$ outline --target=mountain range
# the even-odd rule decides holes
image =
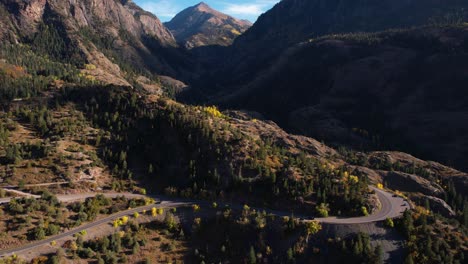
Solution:
[[[274,120],[290,131],[319,138],[333,144],[372,149],[378,146],[404,150],[465,169],[465,160],[468,142],[465,123],[459,121],[467,116],[466,95],[461,88],[466,84],[465,69],[464,27],[447,27],[465,19],[465,1],[382,1],[378,2],[317,1],[283,0],[263,16],[250,28],[250,24],[233,18],[214,10],[204,3],[186,9],[165,25],[154,15],[143,10],[131,1],[99,0],[73,1],[37,0],[2,0],[0,6],[2,27],[0,37],[4,43],[31,43],[34,49],[47,53],[56,59],[69,61],[77,65],[91,64],[97,69],[87,72],[98,80],[119,85],[161,86],[161,82],[182,92],[177,97],[186,102],[214,103],[227,107],[242,108],[257,111]],[[383,31],[387,29],[410,26],[418,28]],[[149,76],[131,82],[131,76]],[[378,33],[358,33],[363,31],[382,31]],[[355,131],[365,131],[365,138]],[[418,120],[419,126],[408,126]]]
[[[120,85],[130,85],[129,74],[148,76],[150,80],[135,82],[144,86],[160,86],[161,82],[182,92],[177,97],[186,102],[205,102],[257,111],[274,120],[290,131],[319,138],[333,144],[372,149],[377,146],[404,150],[465,169],[468,144],[467,133],[457,133],[468,129],[460,119],[466,118],[467,112],[463,88],[465,84],[464,63],[464,28],[443,28],[464,19],[465,1],[382,1],[378,3],[337,1],[282,1],[264,15],[250,28],[250,24],[233,18],[214,10],[204,3],[185,9],[164,26],[155,15],[143,10],[131,1],[99,0],[75,1],[33,0],[3,0],[0,7],[2,13],[0,37],[3,41],[12,43],[25,42],[57,59],[71,61],[78,65],[91,64],[97,69],[88,72],[98,80]],[[421,26],[413,29],[384,31],[380,33],[357,33],[364,31],[377,31],[408,26]],[[365,137],[354,131],[367,131]],[[408,126],[419,119],[419,126]],[[191,84],[191,89],[186,89],[187,85],[175,79]]]
[[[468,250],[466,235],[468,223],[468,91],[468,1],[462,0],[282,0],[252,24],[216,11],[203,2],[184,10],[166,24],[130,0],[0,0],[0,218],[6,224],[0,226],[0,251],[33,259],[33,263],[59,262],[63,260],[104,263],[186,262],[191,263],[463,263]],[[70,229],[77,231],[66,241],[52,239]],[[84,230],[83,223],[100,229]],[[103,219],[112,219],[112,226]]]

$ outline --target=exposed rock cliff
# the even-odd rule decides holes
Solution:
[[[178,75],[183,71],[185,57],[178,52],[176,42],[170,31],[166,28],[156,16],[143,10],[131,1],[115,0],[0,0],[0,10],[4,15],[0,20],[1,25],[0,38],[5,41],[29,43],[43,33],[44,29],[54,31],[69,46],[78,47],[78,53],[85,57],[87,63],[91,63],[98,66],[97,72],[102,69],[103,73],[98,75],[98,79],[104,75],[112,75],[101,78],[107,82],[113,78],[117,79],[116,84],[125,84],[121,70],[152,74]],[[118,65],[117,69],[112,64]],[[72,53],[68,49],[67,53]]]

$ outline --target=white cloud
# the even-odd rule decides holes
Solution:
[[[233,14],[231,15],[252,16],[258,16],[266,11],[266,9],[270,7],[270,6],[275,3],[279,1],[277,0],[257,0],[250,3],[246,3],[238,4],[227,3],[225,4],[226,6],[223,10],[224,13]]]
[[[167,0],[159,0],[161,1],[151,2],[145,2],[140,4],[140,5],[143,9],[148,11],[158,16],[158,17],[167,18],[171,18],[175,16],[180,9],[177,4],[173,1]]]
[[[254,4],[229,4],[224,10],[225,13],[228,13],[238,15],[255,15],[255,16],[259,15],[263,12],[261,6]]]

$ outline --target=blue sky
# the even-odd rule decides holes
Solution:
[[[203,0],[206,3],[212,7],[212,8],[240,19],[247,19],[254,23],[259,15],[260,15],[275,5],[275,4],[281,0],[230,0],[232,1],[224,0]],[[179,12],[186,8],[197,4],[202,1],[202,0],[133,0],[136,3],[144,9],[153,13],[159,17],[164,22],[168,21]]]

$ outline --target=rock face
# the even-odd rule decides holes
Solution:
[[[411,195],[410,199],[420,205],[424,206],[427,198],[430,207],[433,212],[438,213],[446,217],[452,217],[456,215],[456,214],[450,206],[443,200],[437,197],[430,196],[416,195]]]
[[[302,152],[309,153],[317,157],[326,158],[334,156],[338,154],[335,150],[312,138],[301,136],[293,135],[286,132],[275,123],[271,121],[265,120],[257,113],[249,113],[237,111],[229,111],[228,113],[231,118],[232,125],[233,125],[239,128],[251,137],[254,138],[269,138],[277,145],[288,149],[289,153],[298,153]]]
[[[44,22],[44,12],[51,12],[59,16],[67,26],[73,29],[78,29],[84,27],[94,27],[99,24],[106,29],[111,29],[120,28],[125,30],[136,37],[140,37],[144,35],[149,35],[157,38],[163,46],[175,46],[175,40],[170,32],[165,28],[157,17],[146,11],[140,8],[131,1],[103,0],[67,0],[63,1],[53,0],[2,0],[1,2],[4,6],[14,17],[14,21],[20,30],[18,31],[24,35],[30,34],[37,30],[37,23]]]
[[[116,67],[110,64],[117,64],[120,68],[125,67],[127,71],[131,68],[136,69],[140,72],[161,74],[175,76],[182,72],[185,58],[177,50],[177,44],[172,34],[161,22],[156,16],[143,10],[130,0],[0,0],[0,10],[4,16],[0,20],[1,25],[0,38],[5,41],[26,41],[31,40],[41,33],[41,29],[45,26],[49,26],[58,32],[60,36],[67,44],[79,47],[80,51],[86,58],[87,62],[94,64],[107,75],[111,75],[118,79],[123,79],[119,70],[108,70]],[[120,84],[125,82],[119,81],[113,83]],[[102,79],[110,79],[106,77]]]
[[[443,194],[443,189],[439,186],[419,176],[400,172],[383,172],[384,180],[386,183],[388,188],[405,192],[419,192],[429,196],[439,195]]]
[[[215,45],[228,46],[240,35],[246,31],[252,24],[248,21],[236,19],[213,9],[203,2],[195,6],[187,8],[178,14],[169,22],[165,23],[165,24],[171,31],[179,43],[189,49],[204,46]]]

